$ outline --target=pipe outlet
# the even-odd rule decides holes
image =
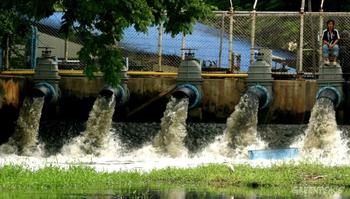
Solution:
[[[335,108],[339,106],[342,100],[341,94],[339,90],[337,88],[330,86],[327,86],[320,88],[317,93],[316,98],[317,100],[321,98],[326,98],[332,101],[334,105]]]
[[[248,88],[247,93],[249,93],[253,95],[257,96],[257,97],[259,101],[259,109],[263,109],[267,107],[270,103],[272,100],[271,94],[270,93],[266,87],[259,85],[255,85]]]
[[[127,87],[124,87],[120,85],[116,86],[118,87],[106,86],[99,92],[99,95],[107,98],[111,98],[114,95],[118,104],[123,104],[128,101],[129,97],[129,92]]]
[[[173,91],[172,96],[178,99],[184,98],[185,97],[189,98],[189,103],[188,107],[189,109],[193,108],[197,106],[201,103],[202,98],[202,94],[200,90],[195,86],[191,84],[182,84],[178,85],[174,92]]]
[[[36,84],[32,90],[31,96],[34,97],[45,97],[45,101],[52,103],[56,102],[59,96],[59,92],[57,88],[57,90],[50,84],[46,82],[41,82]]]

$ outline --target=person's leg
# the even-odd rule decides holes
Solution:
[[[329,54],[329,50],[328,45],[323,45],[322,48],[323,52],[324,64],[329,64],[329,59],[328,61]]]
[[[332,48],[332,52],[331,53],[333,57],[334,55],[334,59],[332,64],[335,65],[336,64],[336,60],[339,54],[339,47],[340,46],[336,45]]]
[[[336,45],[332,48],[332,55],[336,57],[338,57],[339,53],[339,47],[340,46]]]

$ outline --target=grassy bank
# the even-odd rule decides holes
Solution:
[[[162,187],[166,186],[175,187],[200,187],[225,190],[240,187],[255,189],[268,188],[276,189],[281,191],[292,190],[305,187],[328,187],[332,189],[346,189],[350,188],[350,167],[327,167],[319,165],[314,165],[304,164],[296,166],[290,165],[274,166],[270,168],[253,168],[245,165],[235,166],[233,171],[227,165],[211,165],[185,169],[178,169],[172,168],[157,170],[148,173],[130,172],[117,172],[111,173],[97,172],[90,168],[84,167],[72,167],[69,169],[62,169],[54,167],[47,167],[34,172],[18,166],[5,166],[0,169],[0,190],[4,191],[19,190],[109,190],[132,187]]]

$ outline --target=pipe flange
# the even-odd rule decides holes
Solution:
[[[249,87],[248,91],[255,92],[262,92],[264,95],[266,99],[265,100],[261,105],[260,100],[259,98],[259,108],[262,109],[266,108],[268,106],[272,99],[272,97],[270,93],[266,87],[259,84]]]
[[[116,91],[116,95],[119,101],[119,102],[117,103],[121,105],[126,103],[129,97],[129,94],[128,89],[123,87],[124,86],[118,85],[117,86]]]
[[[106,97],[110,97],[115,96],[115,100],[118,102],[116,103],[120,105],[125,104],[129,97],[129,93],[127,87],[123,87],[122,85],[118,85],[115,87],[110,86],[106,86],[98,93],[102,96]]]
[[[194,98],[190,98],[191,97],[187,96],[188,97],[191,99],[189,99],[189,103],[188,108],[190,109],[195,107],[199,105],[201,101],[202,97],[202,94],[197,87],[192,84],[186,83],[188,84],[182,84],[178,86],[177,86],[176,90],[179,90],[183,88],[186,88],[190,90],[194,93],[195,97]]]
[[[334,107],[337,108],[340,104],[342,100],[342,96],[339,90],[336,88],[332,86],[327,86],[320,88],[317,93],[316,96],[316,100],[322,97],[320,96],[323,92],[327,90],[331,90],[336,95],[336,99],[334,102],[333,99],[328,98],[334,103]]]
[[[46,101],[51,102],[55,102],[57,99],[59,94],[56,90],[50,83],[44,82],[40,82],[35,84],[33,89],[37,89],[41,91],[41,89],[39,88],[43,87],[47,89],[48,91],[48,93],[43,92],[43,96],[44,96]]]

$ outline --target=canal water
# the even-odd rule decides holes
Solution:
[[[276,198],[295,198],[302,199],[306,198],[329,199],[346,199],[350,198],[350,194],[349,190],[337,190],[337,189],[321,187],[322,188],[310,187],[297,187],[287,190],[272,188],[260,188],[256,189],[252,188],[244,188],[218,189],[216,190],[208,188],[189,188],[179,187],[163,188],[155,186],[156,187],[122,187],[115,190],[54,190],[49,192],[28,190],[6,191],[1,191],[0,196],[2,198],[83,198],[87,199],[89,198],[112,199],[110,198],[123,199],[137,198],[148,199],[195,199],[199,198],[212,199],[253,199]]]
[[[281,162],[281,160],[249,160],[245,155],[237,156],[223,153],[219,150],[224,147],[222,142],[218,141],[219,138],[223,138],[226,124],[211,123],[187,123],[187,134],[184,140],[184,144],[188,151],[187,155],[174,158],[167,154],[159,153],[157,149],[151,143],[161,129],[160,123],[113,123],[110,132],[112,137],[105,148],[101,150],[99,155],[80,153],[64,153],[62,150],[63,146],[69,143],[83,131],[85,127],[84,122],[64,121],[47,121],[41,123],[39,134],[39,139],[40,143],[44,143],[43,152],[29,156],[1,153],[0,156],[0,166],[6,164],[24,165],[32,169],[38,169],[49,165],[67,168],[71,165],[86,165],[94,168],[99,171],[105,171],[110,172],[124,170],[137,170],[146,172],[155,169],[170,167],[195,167],[199,165],[214,163],[235,164],[249,164],[253,166],[269,166],[276,163]],[[287,148],[294,145],[302,146],[301,138],[305,137],[305,132],[308,127],[307,125],[257,125],[257,135],[266,143],[268,148]],[[346,151],[339,150],[337,156],[327,157],[323,157],[324,154],[320,153],[319,158],[315,157],[317,163],[323,163],[327,165],[349,165],[350,161]],[[349,140],[349,126],[338,126],[339,132],[344,140]],[[293,160],[294,162],[311,160],[300,157]],[[348,148],[348,142],[345,146],[337,146],[343,148]]]

